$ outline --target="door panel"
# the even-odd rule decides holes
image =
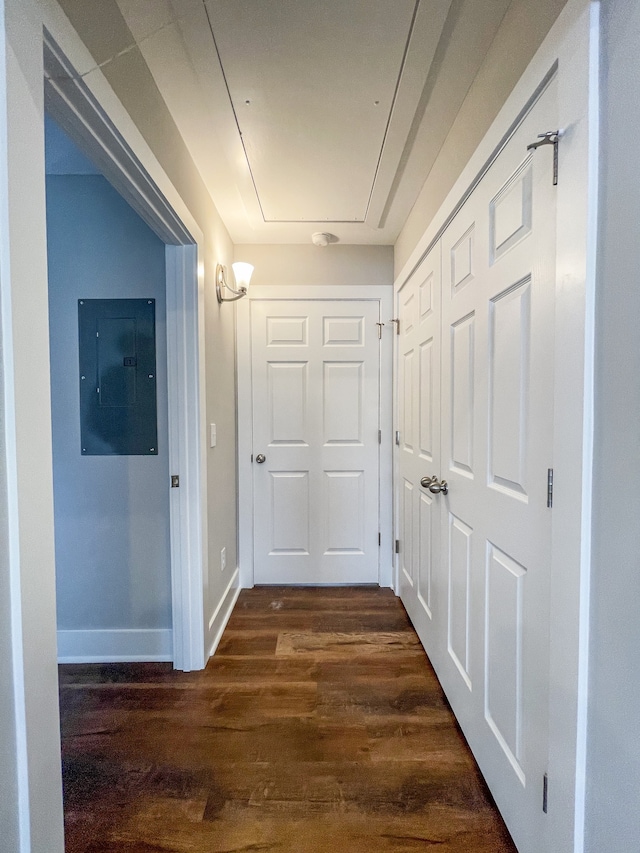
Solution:
[[[446,584],[439,559],[440,516],[434,495],[420,485],[421,478],[437,474],[440,470],[440,311],[441,289],[440,249],[439,245],[429,255],[399,293],[400,334],[398,340],[398,389],[400,445],[398,452],[398,466],[403,485],[398,507],[398,518],[401,535],[399,586],[402,599],[429,654],[434,654],[437,635],[434,626],[434,602],[439,594],[444,601],[443,588]]]
[[[521,853],[545,851],[542,789],[548,758],[548,697],[549,571],[551,555],[551,515],[546,502],[547,469],[552,466],[555,251],[555,200],[551,158],[527,152],[527,145],[541,130],[556,126],[556,82],[552,82],[448,227],[424,264],[435,267],[431,300],[420,296],[431,273],[422,267],[398,293],[401,336],[398,355],[399,419],[403,437],[397,454],[403,498],[399,503],[402,536],[400,586],[402,597],[491,790]],[[425,473],[448,481],[448,494],[429,495],[419,483]],[[441,253],[441,303],[435,295],[438,277],[433,259]],[[436,318],[423,338],[418,331],[425,315]]]
[[[378,581],[378,513],[379,341],[377,331],[378,301],[254,300],[251,305],[254,458],[263,453],[265,463],[254,462],[254,582],[272,584],[374,583]]]

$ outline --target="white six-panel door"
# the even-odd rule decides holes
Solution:
[[[380,344],[378,336],[379,308],[378,300],[292,301],[266,300],[251,303],[253,416],[254,562],[256,584],[336,584],[377,583],[379,570],[378,523],[379,514],[378,453],[380,360]]]
[[[434,622],[437,577],[433,573],[440,554],[440,509],[435,495],[419,487],[421,477],[439,474],[441,467],[440,440],[440,423],[441,293],[440,246],[437,245],[401,290],[398,297],[400,332],[398,351],[398,424],[399,428],[398,475],[398,497],[401,519],[399,565],[399,589],[407,610],[429,653],[433,653],[437,637]]]
[[[546,849],[543,781],[548,759],[549,625],[549,590],[551,554],[551,509],[547,507],[547,470],[552,467],[554,305],[556,216],[551,147],[528,153],[527,146],[540,132],[556,129],[556,87],[553,81],[443,234],[438,244],[398,295],[400,317],[425,276],[436,275],[441,259],[441,398],[423,406],[425,380],[416,354],[425,339],[406,321],[402,324],[398,351],[400,448],[397,496],[401,538],[399,574],[401,594],[520,852],[541,853]],[[431,418],[440,411],[440,450],[426,455],[416,435],[433,433]],[[421,477],[435,475],[448,481],[448,494],[433,494],[419,485]],[[426,573],[430,579],[430,606],[426,609],[417,579]],[[421,526],[421,513],[432,520]]]

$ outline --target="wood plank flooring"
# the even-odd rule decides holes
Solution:
[[[374,588],[261,588],[243,591],[216,653],[203,673],[175,673],[167,663],[60,666],[62,729],[67,853],[366,853],[407,853],[434,848],[443,853],[516,853],[402,606],[391,591]]]

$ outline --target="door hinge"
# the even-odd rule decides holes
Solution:
[[[396,430],[395,435],[395,442],[396,446],[400,446],[400,431],[398,430]]]
[[[526,150],[535,150],[539,147],[545,145],[553,145],[554,150],[553,155],[553,185],[557,187],[558,181],[558,153],[559,141],[564,132],[560,130],[556,130],[543,133],[538,135],[538,140],[528,145]]]
[[[391,319],[390,322],[396,325],[396,334],[399,335],[400,333],[400,320],[398,319]]]
[[[171,488],[178,488],[180,484],[179,479],[179,475],[171,475]]]
[[[378,442],[380,446],[382,442],[382,431],[380,430],[378,430]]]
[[[397,539],[395,541],[395,553],[398,554],[400,553],[400,541],[401,540]]]
[[[381,322],[377,322],[376,324],[378,328],[378,338],[382,340],[382,330],[384,325],[385,324]]]
[[[552,508],[553,504],[554,473],[553,468],[549,468],[547,475],[547,508]]]
[[[381,532],[379,532],[378,535],[378,545],[380,548],[381,544]]]
[[[542,807],[544,814],[548,813],[548,775],[546,772],[543,777],[543,788]]]

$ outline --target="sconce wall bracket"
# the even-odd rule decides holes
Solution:
[[[247,288],[243,286],[236,290],[227,283],[227,273],[226,266],[222,264],[217,264],[216,269],[216,296],[219,303],[236,301],[247,295]],[[230,291],[234,296],[224,296],[224,290]]]

